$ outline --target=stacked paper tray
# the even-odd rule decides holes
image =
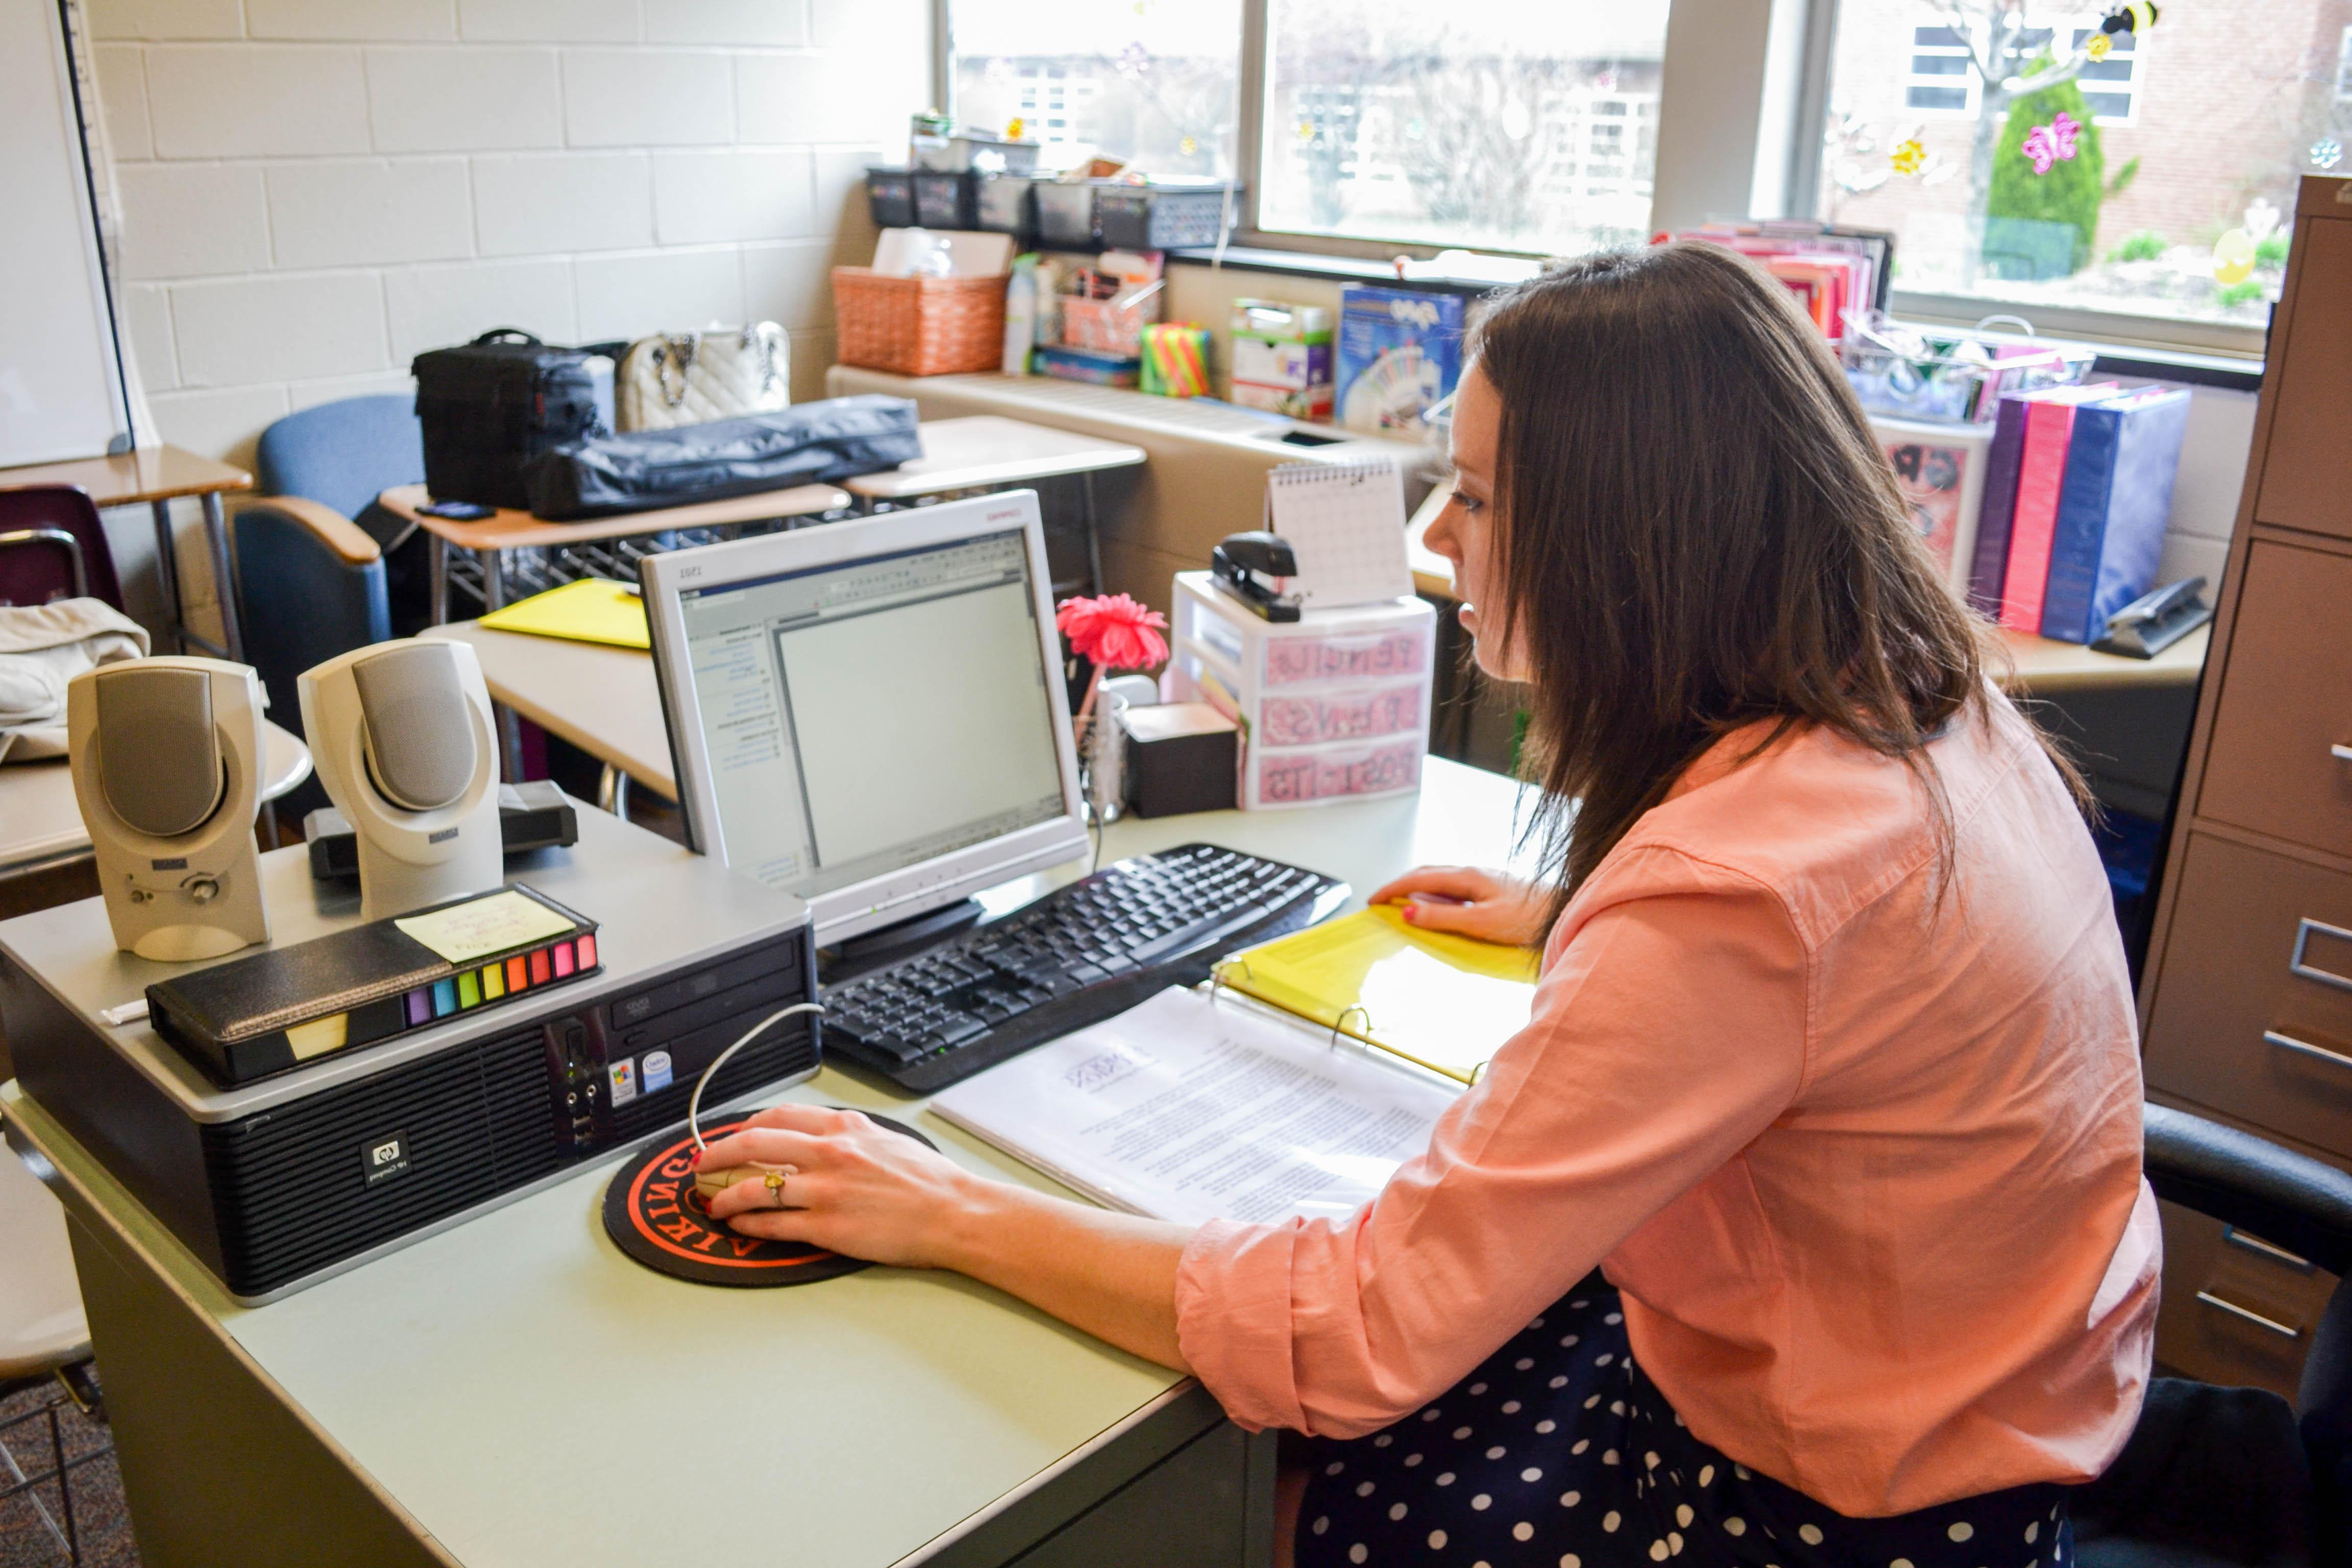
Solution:
[[[1417,789],[1429,728],[1435,615],[1429,604],[1412,597],[1307,615],[1295,624],[1265,621],[1217,589],[1206,572],[1177,574],[1170,696],[1210,702],[1236,721],[1241,736],[1238,804],[1244,809],[1297,806]]]

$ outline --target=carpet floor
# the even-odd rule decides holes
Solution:
[[[110,1451],[72,1468],[69,1476],[72,1516],[85,1568],[138,1568],[140,1559],[125,1506],[120,1474]],[[75,1408],[54,1382],[0,1400],[0,1442],[24,1474],[37,1475],[54,1468],[47,1421],[37,1414],[50,1404],[59,1404],[59,1436],[68,1460],[108,1447],[107,1429]],[[58,1485],[53,1479],[0,1502],[0,1568],[58,1568],[69,1561],[48,1521],[62,1529],[67,1518]],[[0,1462],[0,1492],[16,1484],[16,1477]],[[32,1505],[37,1498],[48,1521]]]

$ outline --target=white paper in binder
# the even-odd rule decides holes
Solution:
[[[1307,611],[1383,602],[1412,595],[1413,585],[1407,552],[1402,472],[1393,458],[1381,457],[1335,462],[1285,464],[1268,473],[1268,528],[1293,545],[1300,571],[1289,584]]]

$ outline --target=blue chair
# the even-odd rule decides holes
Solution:
[[[394,485],[421,481],[424,472],[420,428],[409,396],[390,395],[347,399],[313,407],[273,423],[259,437],[256,466],[262,496],[239,507],[235,518],[234,553],[247,655],[268,691],[272,721],[299,732],[297,675],[328,658],[394,636],[388,557],[412,526],[376,504],[377,493]],[[325,802],[314,781],[288,804],[299,812]]]

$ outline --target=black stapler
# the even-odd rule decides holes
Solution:
[[[2193,576],[2153,591],[2108,616],[2105,635],[2091,644],[2092,650],[2144,659],[2151,658],[2213,617],[2214,612],[2200,596],[2207,583],[2203,576]]]
[[[1288,580],[1299,571],[1292,545],[1276,534],[1260,530],[1227,535],[1213,551],[1212,566],[1215,584],[1270,622],[1297,622],[1300,617],[1300,601],[1286,591]]]

